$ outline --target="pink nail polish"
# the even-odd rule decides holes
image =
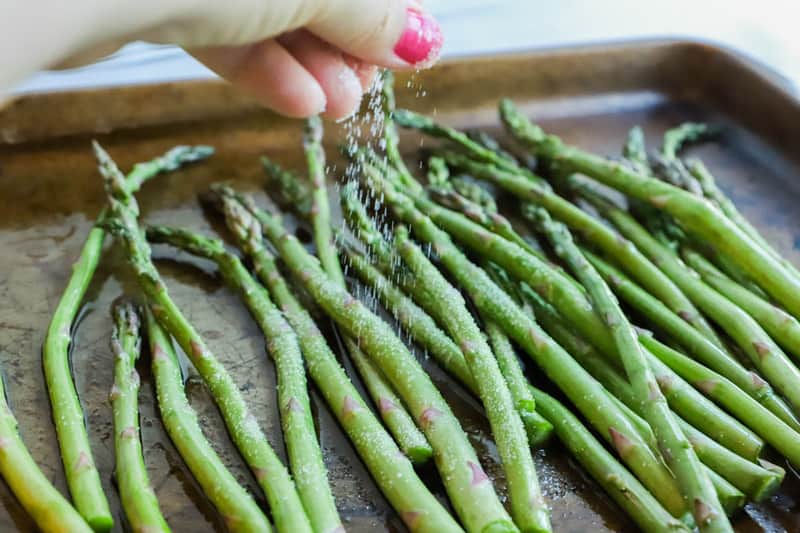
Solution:
[[[407,12],[406,26],[404,31],[394,48],[394,53],[402,60],[412,65],[424,65],[433,61],[437,58],[442,46],[443,38],[439,24],[428,14],[414,7],[408,7]]]

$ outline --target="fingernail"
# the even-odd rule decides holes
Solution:
[[[402,61],[415,66],[423,66],[431,63],[437,59],[442,46],[443,38],[439,24],[434,18],[417,7],[412,6],[407,8],[406,28],[394,48],[394,52]]]

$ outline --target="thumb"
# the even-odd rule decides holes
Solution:
[[[191,12],[177,14],[145,35],[145,39],[179,44],[185,47],[228,46],[254,43],[300,28],[304,28],[346,53],[367,63],[392,68],[429,65],[438,58],[442,43],[441,29],[435,19],[413,0],[230,0],[226,2],[215,0],[192,1]]]

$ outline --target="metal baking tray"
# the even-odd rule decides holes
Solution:
[[[217,147],[214,158],[146,185],[140,195],[145,220],[225,233],[216,217],[203,211],[195,197],[215,180],[233,180],[246,189],[259,191],[264,181],[257,157],[265,153],[288,166],[301,167],[300,123],[273,115],[220,82],[181,83],[23,96],[0,111],[0,337],[0,361],[23,438],[46,474],[66,493],[39,355],[46,327],[86,233],[103,203],[102,189],[88,141],[96,137],[125,169],[176,144],[203,143]],[[693,149],[717,175],[722,186],[772,243],[798,265],[800,162],[800,102],[780,78],[738,54],[709,44],[679,41],[648,41],[453,59],[429,71],[398,77],[398,103],[437,116],[439,120],[461,127],[479,127],[501,134],[495,106],[501,96],[513,97],[536,120],[568,141],[602,153],[617,154],[628,128],[639,123],[654,143],[665,128],[687,119],[710,121],[725,128],[721,141]],[[234,376],[275,447],[283,454],[275,396],[275,376],[259,331],[236,296],[223,287],[210,265],[156,246],[155,257],[174,297]],[[123,292],[137,292],[119,252],[110,247],[90,288],[75,332],[72,365],[98,465],[121,532],[124,523],[113,479],[113,444],[108,393],[112,380],[109,304]],[[150,476],[167,519],[176,531],[223,531],[223,526],[189,474],[158,419],[147,357],[138,364],[144,382],[140,397],[143,442]],[[536,463],[557,532],[636,531],[626,517],[556,444],[536,452]],[[319,431],[338,505],[350,531],[403,531],[402,524],[377,489],[318,394],[312,392]],[[800,482],[790,468],[782,490],[771,501],[736,514],[737,531],[800,531]],[[432,372],[460,419],[501,491],[503,482],[485,420],[478,404],[429,363]],[[199,379],[191,374],[186,389],[208,436],[237,477],[258,496],[255,484],[231,444],[219,416]],[[0,483],[0,531],[35,528],[4,484]],[[369,138],[370,122],[364,119],[348,125],[327,124],[329,155],[347,132]],[[432,466],[420,470],[437,493],[444,494]],[[417,135],[402,140],[411,158],[421,144]]]

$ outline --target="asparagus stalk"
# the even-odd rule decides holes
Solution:
[[[677,287],[629,243],[619,239],[618,235],[569,202],[553,192],[544,180],[530,173],[520,174],[519,169],[503,167],[488,159],[471,144],[462,142],[462,133],[435,123],[427,117],[408,111],[395,118],[401,126],[419,129],[428,134],[449,139],[468,151],[469,157],[449,150],[443,154],[448,163],[468,171],[475,177],[488,180],[507,190],[516,196],[543,207],[587,241],[620,259],[632,275],[650,291],[693,326],[722,346],[714,331]]]
[[[689,531],[687,527],[668,513],[643,485],[623,466],[619,463],[578,419],[566,407],[550,396],[534,387],[529,388],[540,410],[553,425],[558,438],[576,459],[640,528],[648,533]]]
[[[363,256],[349,247],[344,248],[347,264],[361,280],[374,290],[387,309],[393,314],[408,333],[418,343],[450,374],[477,396],[478,388],[474,379],[459,348],[447,334],[441,330],[433,319],[398,287],[388,279]]]
[[[800,322],[782,309],[748,290],[729,278],[698,253],[685,247],[682,251],[682,256],[690,267],[697,271],[705,282],[745,311],[759,323],[776,342],[795,357],[800,359]]]
[[[662,143],[661,152],[665,158],[673,160],[678,159],[678,154],[685,144],[698,142],[717,133],[716,130],[703,123],[690,122],[686,122],[668,130],[664,134]]]
[[[149,310],[145,310],[145,319],[151,358],[151,368],[154,376],[159,409],[166,430],[192,474],[209,500],[223,517],[226,525],[232,533],[247,532],[270,532],[272,527],[251,495],[240,485],[203,434],[196,415],[185,394],[181,368],[170,338]]]
[[[739,363],[720,351],[697,331],[690,328],[660,302],[607,262],[584,250],[585,255],[621,299],[644,316],[669,336],[677,341],[688,353],[708,367],[731,381],[740,389],[748,394],[795,431],[800,431],[800,424],[791,410],[774,392],[768,383],[754,372],[747,370]]]
[[[629,132],[623,150],[623,155],[639,173],[647,175],[651,174],[646,147],[646,144],[643,130],[638,126],[634,126]]]
[[[760,439],[737,421],[722,411],[683,381],[673,374],[668,378],[676,383],[669,388],[669,399],[683,415],[696,422],[705,421],[710,410],[717,415],[705,422],[710,432],[744,455],[756,457],[760,450],[762,443]],[[457,234],[464,241],[469,240],[470,244],[481,252],[494,259],[502,259],[507,267],[522,279],[530,279],[530,271],[526,272],[521,269],[522,262],[536,260],[531,256],[520,252],[517,264],[497,251],[520,249],[492,234],[486,236],[482,229],[462,216],[434,205],[419,197],[414,197],[415,204],[427,207],[427,212],[432,214],[431,219],[438,222],[445,229]],[[613,347],[609,347],[610,339],[606,330],[601,324],[592,328],[576,324],[584,335],[591,335],[591,339],[608,357],[615,358],[617,354]],[[599,322],[599,318],[584,295],[580,293],[584,307],[564,305],[563,300],[553,299],[555,305],[575,315],[575,308],[583,311],[581,318],[587,321],[593,319]],[[374,175],[374,167],[363,165],[365,172]],[[670,373],[669,369],[663,369],[659,374]],[[544,292],[540,285],[536,290]],[[654,359],[652,363],[659,365],[658,361]],[[559,275],[562,280],[565,276]]]
[[[594,376],[604,384],[610,392],[609,397],[618,404],[643,438],[653,447],[657,449],[655,438],[650,427],[630,406],[640,411],[641,405],[637,402],[628,382],[590,345],[575,334],[557,314],[553,308],[530,290],[523,290],[523,296],[529,301],[537,319],[548,332],[563,346]],[[784,475],[781,469],[759,458],[758,464],[744,458],[725,447],[676,415],[678,423],[700,459],[709,468],[734,484],[737,488],[750,497],[760,501],[767,498],[777,489]]]
[[[238,387],[219,360],[215,357],[203,340],[172,300],[152,261],[149,247],[137,220],[139,211],[135,200],[125,186],[124,177],[106,152],[95,142],[95,150],[105,182],[109,203],[109,214],[104,224],[124,247],[130,264],[157,320],[179,343],[201,375],[220,410],[234,442],[255,476],[269,503],[278,530],[288,532],[311,531],[310,525],[290,475],[271,447],[253,415],[249,411]]]
[[[543,207],[560,221],[566,224],[586,242],[590,242],[605,253],[618,258],[619,262],[625,266],[626,270],[684,320],[722,347],[722,342],[690,301],[670,279],[666,276],[628,241],[620,238],[619,234],[596,220],[590,215],[560,196],[535,183],[508,172],[503,172],[455,153],[447,152],[445,157],[450,163],[464,168],[477,177],[489,180],[528,202]]]
[[[442,331],[431,317],[360,255],[348,250],[348,257],[352,266],[361,279],[373,287],[389,309],[393,312],[415,340],[424,346],[443,368],[456,377],[478,397],[479,392],[471,373],[458,346]],[[531,446],[541,446],[548,438],[552,428],[549,423],[538,415],[523,386],[527,383],[519,383],[522,376],[518,361],[515,368],[507,357],[505,367],[500,360],[501,354],[494,353],[509,384]],[[350,187],[342,195],[343,203],[361,238],[374,245],[379,262],[386,268],[391,268],[394,257],[373,221],[369,219],[363,206],[355,197],[355,191]],[[400,284],[417,299],[425,298],[425,290],[410,277],[400,276]]]
[[[519,165],[516,156],[508,151],[493,137],[485,131],[480,129],[466,131],[467,136],[472,140],[493,151],[498,155],[506,159],[511,162]]]
[[[587,419],[612,445],[621,458],[673,516],[682,516],[686,509],[673,477],[620,410],[609,399],[601,385],[530,319],[502,289],[495,284],[484,270],[471,262],[453,243],[445,232],[436,227],[431,220],[415,208],[412,200],[399,192],[391,185],[373,174],[366,173],[364,177],[372,188],[390,205],[398,218],[409,224],[419,238],[433,246],[443,265],[459,285],[465,289],[480,312],[498,324],[537,364],[545,373],[569,398]]]
[[[641,406],[643,416],[653,430],[665,461],[674,473],[685,499],[689,502],[696,522],[701,531],[733,531],[722,510],[717,495],[697,456],[673,416],[644,352],[639,344],[633,329],[607,284],[578,249],[565,225],[552,221],[545,209],[538,209],[539,228],[546,234],[556,252],[568,265],[587,290],[598,314],[602,315],[613,337],[636,400]]]
[[[800,409],[800,372],[771,338],[753,318],[725,297],[703,282],[697,274],[683,263],[678,256],[655,240],[636,220],[623,210],[604,206],[604,213],[626,237],[661,266],[662,270],[713,320],[725,331],[748,356],[753,364],[765,377],[789,402],[795,410]]]
[[[518,112],[508,99],[501,102],[501,116],[508,129],[539,156],[549,160],[557,160],[561,168],[590,176],[630,196],[649,203],[671,214],[680,225],[703,240],[715,244],[723,255],[727,255],[764,289],[793,315],[800,316],[800,279],[794,275],[712,204],[690,193],[625,168],[618,163],[612,162],[565,144],[557,137],[545,134],[539,127],[531,123]]]
[[[532,264],[535,259],[516,248],[517,255],[503,256],[499,251],[515,249],[514,245],[495,236],[475,237],[482,230],[470,227],[471,223],[458,215],[436,206],[432,206],[423,200],[416,199],[416,204],[428,207],[425,211],[431,215],[433,220],[441,223],[442,227],[466,241],[465,234],[471,235],[470,245],[501,263],[510,271],[526,281],[531,282],[531,271],[523,271],[523,266]],[[573,293],[573,305],[565,304],[565,299],[553,297],[538,286],[536,290],[547,294],[559,310],[572,314],[575,320],[585,320],[575,325],[586,335],[591,335],[591,340],[611,358],[617,353],[608,344],[609,339],[605,328],[601,325],[594,324],[600,320],[582,294],[578,296]],[[714,418],[715,434],[727,439],[730,444],[745,453],[756,453],[760,446],[758,438],[731,418],[720,411],[719,416]],[[697,401],[686,401],[691,397],[702,400],[701,396],[686,385],[680,389],[682,393],[676,397],[685,413],[692,413],[695,419],[706,417],[705,408],[715,409],[713,405],[708,403],[701,410]],[[544,265],[539,268],[548,268]]]
[[[442,275],[419,248],[411,241],[404,225],[396,230],[395,246],[414,276],[414,282],[426,297],[420,304],[443,325],[453,339],[458,343],[479,390],[479,396],[484,406],[508,483],[513,518],[522,531],[550,531],[548,512],[540,490],[528,441],[522,421],[516,409],[514,400],[496,359],[484,336],[471,315],[462,296]]]
[[[549,439],[553,430],[552,424],[537,412],[534,398],[528,389],[528,383],[516,353],[509,339],[501,328],[491,320],[486,320],[484,327],[499,366],[514,400],[516,407],[527,433],[531,446],[538,447],[544,445]]]
[[[695,159],[687,163],[689,171],[700,183],[704,193],[738,228],[748,236],[769,255],[783,266],[786,271],[796,280],[800,280],[800,271],[791,263],[780,255],[758,231],[739,211],[735,205],[717,185],[714,177],[701,161]]]
[[[728,380],[653,338],[646,335],[640,335],[641,342],[649,351],[677,373],[742,421],[753,430],[794,465],[800,460],[800,434],[784,423]]]
[[[491,164],[499,169],[519,175],[540,183],[547,185],[527,168],[523,168],[514,161],[481,144],[470,139],[468,135],[455,129],[442,127],[427,118],[405,109],[397,109],[392,114],[393,121],[403,127],[413,127],[422,129],[427,133],[450,141],[464,148],[481,161]],[[421,120],[425,121],[424,128],[418,125]],[[412,187],[411,191],[415,193],[419,192]]]
[[[83,518],[61,494],[39,468],[20,437],[16,420],[8,404],[2,378],[0,380],[0,444],[0,475],[25,510],[44,533],[90,533],[92,529]]]
[[[308,311],[302,307],[279,272],[273,257],[262,244],[260,225],[245,209],[225,209],[226,223],[242,249],[253,261],[256,274],[269,291],[296,332],[311,377],[387,499],[408,527],[414,531],[461,531],[455,522],[418,477],[412,465],[367,406],[341,366]]]
[[[297,212],[311,221],[313,236],[321,264],[327,275],[344,287],[345,281],[339,262],[338,254],[334,245],[325,175],[325,155],[321,144],[322,134],[322,124],[317,116],[307,121],[303,141],[311,185],[307,188],[297,176],[284,172],[281,180],[284,196],[289,199]],[[431,448],[385,377],[362,351],[354,339],[344,335],[345,347],[376,406],[381,417],[405,454],[416,464],[426,463],[433,453]],[[300,210],[304,206],[309,206],[307,211]]]
[[[760,459],[758,464],[740,456],[708,436],[680,417],[676,416],[678,424],[703,464],[708,468],[706,472],[712,471],[726,479],[750,498],[760,502],[769,497],[777,490],[784,475],[782,470]],[[641,405],[636,399],[635,394],[626,380],[600,356],[589,347],[587,351],[579,352],[578,359],[588,370],[602,382],[614,397],[630,408],[633,412],[627,413],[646,440],[652,437],[649,425],[636,414],[642,412]],[[716,488],[725,490],[727,488],[712,479]]]
[[[139,424],[138,397],[140,379],[134,365],[140,354],[141,341],[140,332],[140,319],[137,308],[129,302],[118,302],[112,309],[114,324],[111,340],[111,348],[115,358],[114,369],[114,382],[110,395],[112,405],[117,484],[119,488],[121,502],[130,526],[135,531],[169,532],[170,529],[159,509],[158,501],[149,481],[143,455]]]
[[[301,501],[314,531],[335,531],[342,526],[328,480],[327,473],[313,421],[301,351],[293,329],[270,299],[266,289],[253,278],[237,257],[226,250],[222,242],[185,230],[159,226],[147,228],[147,238],[152,242],[169,244],[212,261],[216,264],[226,284],[238,292],[265,335],[268,351],[274,362],[277,370],[278,394],[282,426],[290,465]]]
[[[488,478],[481,468],[476,455],[456,418],[428,376],[400,339],[396,336],[390,326],[326,275],[317,262],[296,238],[286,231],[279,219],[248,202],[248,208],[261,224],[266,237],[276,248],[292,273],[315,300],[337,323],[344,332],[359,339],[360,344],[391,383],[424,433],[434,450],[434,458],[451,501],[468,531],[516,531],[515,527],[498,499]],[[216,192],[226,201],[229,209],[235,209],[236,195],[227,187],[215,187]]]
[[[100,225],[96,224],[89,232],[49,325],[42,352],[43,364],[55,426],[67,483],[75,505],[79,512],[96,531],[106,531],[112,529],[113,521],[94,462],[84,420],[84,416],[71,374],[69,359],[69,349],[72,338],[71,329],[84,295],[99,263],[106,232]],[[180,146],[151,161],[137,164],[126,178],[126,186],[131,193],[135,193],[143,183],[161,173],[174,170],[185,164],[206,158],[213,153],[213,148],[205,146]],[[97,218],[97,223],[103,222],[107,212],[105,208]]]

